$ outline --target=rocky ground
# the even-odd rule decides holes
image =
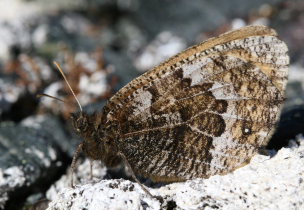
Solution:
[[[90,171],[88,161],[81,165],[84,169],[81,174],[83,182],[74,188],[63,186],[67,182],[66,177],[62,177],[47,193],[47,198],[52,201],[49,205],[49,210],[64,209],[283,209],[303,209],[304,184],[303,181],[304,169],[302,166],[304,162],[304,141],[303,136],[299,136],[296,141],[291,141],[289,147],[280,149],[278,152],[274,152],[268,156],[262,155],[255,156],[249,164],[225,176],[214,176],[208,179],[200,179],[192,180],[182,183],[175,183],[160,187],[148,188],[155,198],[152,198],[143,191],[137,183],[122,179],[96,181],[96,180],[89,181],[87,178]]]
[[[303,133],[304,117],[304,61],[304,2],[300,1],[267,0],[251,1],[236,0],[228,1],[220,0],[212,1],[202,0],[152,1],[134,0],[120,1],[94,0],[90,1],[74,0],[60,1],[26,0],[2,0],[0,4],[0,193],[0,209],[44,209],[49,205],[49,209],[97,209],[102,206],[111,210],[117,202],[117,209],[157,209],[161,208],[174,209],[213,209],[217,208],[236,209],[298,209],[303,208],[303,139],[297,135]],[[77,186],[73,189],[69,187],[69,177],[67,173],[74,152],[80,140],[71,129],[70,113],[78,110],[77,104],[52,63],[55,60],[61,64],[82,105],[89,111],[101,109],[107,99],[129,81],[165,59],[194,44],[231,29],[243,26],[249,24],[263,24],[275,28],[289,47],[291,62],[287,97],[278,127],[268,146],[272,156],[257,155],[250,164],[224,177],[216,176],[206,180],[197,180],[166,185],[152,183],[148,180],[141,180],[149,187],[152,194],[160,196],[160,200],[152,199],[142,191],[140,187],[129,178],[123,167],[109,170],[99,163],[94,163],[93,180],[89,179],[89,164],[87,160],[79,164],[75,175]],[[38,93],[44,93],[64,99],[65,103],[47,98],[36,98]]]

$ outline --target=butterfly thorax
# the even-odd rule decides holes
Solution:
[[[101,160],[108,166],[114,166],[120,163],[120,158],[117,157],[117,150],[115,142],[115,138],[108,135],[113,129],[106,127],[103,119],[102,114],[98,113],[88,114],[84,112],[80,112],[78,113],[74,113],[71,115],[72,117],[73,126],[77,132],[79,136],[84,139],[83,146],[83,150],[88,157],[94,160]]]

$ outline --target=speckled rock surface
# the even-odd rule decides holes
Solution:
[[[56,145],[58,150],[59,149],[63,152],[70,157],[73,157],[76,148],[79,143],[79,139],[72,138],[72,137],[67,135],[65,131],[62,123],[56,117],[48,115],[35,115],[37,116],[32,116],[24,119],[20,124],[25,127],[31,128],[45,132],[45,135],[50,139],[48,143]]]
[[[35,119],[28,119],[23,123],[17,124],[9,122],[2,122],[0,125],[0,152],[1,156],[0,161],[0,209],[4,207],[9,199],[17,203],[21,197],[29,192],[34,191],[34,188],[39,188],[38,183],[40,184],[45,183],[54,176],[61,166],[63,164],[59,161],[61,157],[54,140],[54,136],[43,130],[50,125],[44,122],[45,128],[35,126]],[[47,120],[47,117],[42,119]]]
[[[214,176],[208,179],[201,179],[191,180],[186,182],[169,184],[160,188],[148,189],[154,196],[159,196],[164,200],[162,202],[145,194],[138,184],[123,179],[105,180],[77,185],[74,189],[69,187],[62,188],[60,192],[50,204],[48,210],[69,209],[154,209],[173,207],[177,209],[285,209],[304,209],[304,184],[303,180],[304,172],[304,138],[299,136],[297,141],[290,141],[289,148],[283,148],[277,152],[270,151],[271,156],[257,155],[252,159],[251,163],[231,173],[224,176]]]
[[[77,166],[73,174],[74,180],[74,185],[79,185],[85,183],[95,183],[99,181],[104,178],[107,172],[107,168],[100,162],[95,162],[93,163],[92,172],[92,178],[91,176],[90,165],[91,163],[87,158],[81,165]],[[47,190],[46,196],[48,200],[54,200],[58,199],[59,193],[62,189],[71,187],[71,180],[72,172],[70,168],[67,172],[67,174],[62,176],[59,180],[52,185],[48,191]]]

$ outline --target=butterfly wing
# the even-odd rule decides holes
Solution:
[[[159,181],[168,181],[183,180],[193,178],[204,178],[217,174],[224,174],[234,170],[248,162],[260,146],[267,144],[269,138],[279,114],[280,107],[284,99],[284,92],[287,81],[289,59],[285,43],[278,39],[275,31],[263,26],[250,26],[235,31],[229,32],[188,49],[132,81],[113,96],[104,110],[109,124],[114,120],[119,122],[119,149],[124,153],[133,169],[137,173]]]

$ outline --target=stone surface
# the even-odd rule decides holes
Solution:
[[[24,94],[25,91],[24,88],[15,85],[13,79],[9,77],[4,77],[4,76],[0,78],[0,115],[1,117],[3,113],[10,110],[11,106],[18,100],[20,96]]]
[[[293,105],[295,106],[290,106],[285,108],[282,113],[281,117],[275,132],[266,148],[272,149],[276,149],[277,150],[288,145],[289,139],[293,139],[298,135],[296,134],[302,133],[303,135],[304,121],[304,109],[303,105]]]
[[[276,0],[264,1],[260,0],[256,1],[247,1],[235,0],[227,2],[219,0],[213,1],[211,2],[207,0],[192,0],[191,2],[180,0],[174,1],[154,1],[149,2],[142,0],[138,2],[138,6],[134,17],[141,27],[148,32],[150,38],[155,36],[162,31],[166,30],[171,32],[174,34],[183,38],[188,42],[193,42],[202,31],[208,31],[218,27],[225,23],[230,18],[232,13],[237,14],[240,16],[244,15],[248,15],[248,11],[257,10],[264,4],[273,4],[283,2],[280,0]]]
[[[74,185],[78,185],[84,183],[95,183],[104,178],[107,172],[107,168],[100,162],[96,162],[96,160],[93,164],[92,171],[93,176],[91,180],[90,162],[87,158],[84,162],[77,166],[73,174],[70,167],[66,175],[64,175],[50,187],[46,194],[47,199],[52,200],[58,199],[58,197],[59,193],[62,189],[71,187],[71,179],[72,175],[73,175],[74,179]]]
[[[49,119],[43,118],[46,122],[41,122],[44,120],[27,119],[24,123],[18,124],[7,122],[2,122],[0,125],[0,152],[1,156],[0,161],[0,209],[3,208],[8,200],[16,199],[14,203],[10,202],[9,206],[19,205],[23,202],[22,197],[33,191],[40,188],[51,179],[58,171],[63,163],[59,161],[61,156],[54,139],[59,138],[58,141],[64,140],[60,134],[53,136],[50,131],[44,130],[51,128],[52,125],[54,129],[59,130]],[[37,126],[37,122],[40,125],[44,125],[44,127]]]
[[[28,116],[40,111],[41,106],[37,106],[36,92],[42,92],[50,85],[57,88],[55,81],[63,82],[57,72],[53,71],[52,61],[56,60],[66,65],[65,71],[73,67],[74,56],[83,60],[76,63],[75,74],[71,77],[73,81],[79,73],[79,63],[86,68],[92,68],[94,61],[99,60],[95,56],[91,56],[91,52],[97,47],[101,47],[104,53],[106,64],[113,64],[116,73],[119,77],[119,85],[115,86],[117,90],[139,74],[134,64],[139,60],[144,65],[146,60],[142,55],[149,55],[156,56],[153,61],[162,59],[162,44],[166,47],[166,42],[156,46],[154,41],[159,34],[165,31],[173,35],[167,40],[169,44],[177,40],[173,37],[179,37],[188,46],[219,34],[230,29],[254,23],[268,24],[277,30],[280,38],[287,42],[291,56],[290,81],[287,90],[286,109],[283,114],[277,133],[272,140],[275,145],[269,148],[279,148],[298,133],[303,132],[303,106],[304,100],[303,75],[304,48],[303,43],[303,16],[304,2],[297,0],[265,0],[251,1],[235,0],[229,1],[221,0],[209,1],[205,0],[181,1],[157,1],[149,2],[145,0],[93,0],[89,1],[77,0],[58,1],[34,0],[30,1],[22,0],[0,0],[0,67],[0,116],[1,126],[4,126],[3,119],[18,122]],[[77,143],[73,138],[67,139],[62,129],[62,121],[46,118],[50,125],[43,120],[35,119],[28,121],[27,128],[34,120],[41,136],[56,135],[55,140],[50,136],[46,137],[47,141],[54,141],[54,149],[65,152],[65,156],[71,156]],[[10,195],[13,189],[21,189],[17,196],[26,198],[27,189],[35,185],[23,188],[25,172],[18,165],[7,168],[1,168],[5,182],[18,187],[14,188],[0,188],[7,196],[0,196],[0,203],[5,203],[8,198],[15,199]],[[17,80],[7,78],[5,70],[10,64],[14,74],[22,73],[25,77],[18,75]],[[16,145],[10,143],[10,147],[4,154],[0,148],[0,161],[6,160],[8,151],[15,151]],[[13,125],[15,137],[24,134],[19,128],[25,125]],[[104,100],[90,106],[90,110],[98,110],[103,106]],[[36,194],[44,195],[43,190],[30,195],[29,204],[37,198]],[[123,178],[121,173],[110,177],[108,172],[106,178]],[[129,182],[119,181],[120,185],[134,185]],[[171,200],[168,205],[172,208],[176,205],[175,201]],[[67,105],[56,103],[57,110]],[[99,83],[98,87],[104,91],[103,84]],[[72,55],[70,59],[66,59],[67,52]],[[62,181],[68,186],[69,178]],[[49,177],[54,182],[59,177]],[[85,101],[89,101],[90,97],[85,95]],[[42,71],[42,75],[37,74],[37,69]],[[90,59],[84,59],[80,55],[85,55]],[[106,77],[105,81],[110,81],[112,77]],[[32,144],[40,145],[40,141],[36,141]],[[18,161],[22,162],[23,158],[18,156]],[[51,194],[57,194],[59,187]],[[48,187],[40,183],[38,187]],[[154,46],[153,53],[148,50]],[[102,185],[109,185],[108,180]],[[57,91],[63,91],[60,86]],[[67,125],[69,120],[64,120]],[[85,176],[90,176],[88,171]],[[148,207],[143,203],[143,208]],[[74,104],[74,100],[68,104]],[[53,115],[55,109],[51,109]],[[1,130],[0,136],[4,135]],[[279,140],[284,142],[278,144]],[[44,178],[41,172],[40,177]]]
[[[159,34],[158,35],[149,45],[145,47],[144,51],[139,55],[135,61],[135,65],[139,71],[146,71],[150,69],[169,58],[170,57],[180,52],[186,48],[186,44],[183,39],[179,38],[180,37],[175,36],[169,32],[164,31]]]
[[[32,116],[24,119],[21,123],[22,126],[30,128],[35,128],[33,129],[43,132],[49,139],[50,137],[49,143],[56,145],[56,149],[60,149],[60,151],[64,153],[70,157],[73,157],[76,148],[79,143],[79,138],[74,138],[68,135],[67,134],[64,128],[64,126],[56,117],[49,115],[35,115],[37,116]]]
[[[57,198],[50,203],[48,210],[71,209],[117,209],[157,209],[171,207],[178,209],[286,209],[300,209],[304,208],[304,184],[303,180],[304,170],[303,166],[304,162],[304,138],[300,135],[296,141],[290,141],[289,148],[283,148],[277,152],[273,151],[269,151],[272,156],[257,155],[251,160],[250,164],[239,169],[232,173],[222,176],[214,176],[208,179],[200,179],[190,180],[186,182],[169,184],[160,188],[148,189],[153,195],[162,197],[163,203],[154,198],[150,198],[136,183],[121,179],[111,180],[103,180],[96,183],[89,183],[77,185],[75,189],[69,188],[62,188]]]
[[[32,23],[30,19],[26,18],[24,19],[17,19],[13,21],[9,22],[8,22],[1,20],[0,21],[0,60],[5,60],[9,58],[11,49],[12,48],[16,46],[19,46],[20,48],[27,49],[30,47],[31,43],[30,27],[28,27],[28,24]]]
[[[41,92],[42,87],[43,89],[44,84],[48,83],[54,79],[54,73],[51,69],[49,65],[40,57],[30,57],[26,55],[19,55],[20,52],[16,52],[22,49],[16,49],[16,51],[14,56],[12,56],[17,58],[8,61],[3,68],[3,74],[0,73],[0,118],[6,120],[19,121],[32,114],[36,111],[38,100],[36,96],[37,92]]]
[[[295,64],[290,66],[290,70],[289,79],[288,85],[286,91],[287,98],[285,104],[285,108],[286,108],[297,105],[303,105],[304,103],[304,69],[301,65],[297,64]]]

